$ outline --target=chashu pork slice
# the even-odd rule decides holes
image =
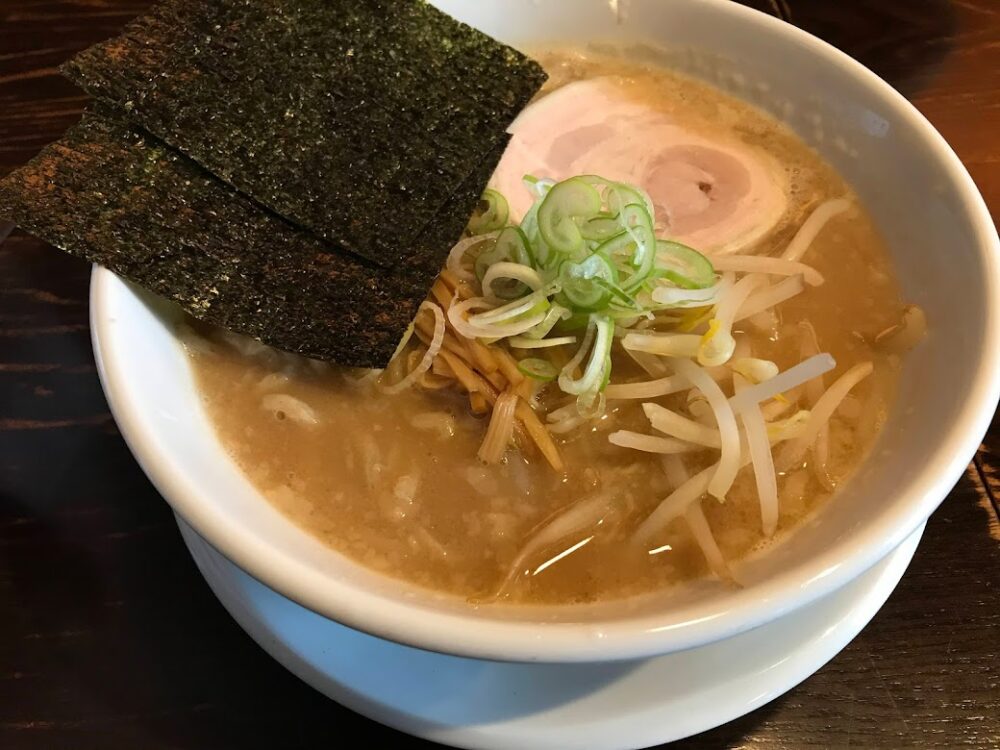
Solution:
[[[787,177],[771,155],[734,137],[702,135],[678,124],[672,117],[634,96],[622,79],[610,76],[574,82],[546,95],[524,110],[510,128],[511,142],[490,183],[509,199],[513,219],[521,219],[533,200],[521,181],[526,173],[559,180],[582,174],[594,174],[644,187],[654,201],[659,233],[707,253],[747,252],[781,220],[787,205]]]

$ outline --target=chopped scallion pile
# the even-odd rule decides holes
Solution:
[[[710,260],[686,245],[656,237],[654,206],[645,191],[634,186],[587,174],[559,182],[527,176],[524,183],[536,199],[519,226],[509,224],[509,206],[503,195],[489,188],[467,230],[470,235],[449,256],[449,269],[459,278],[479,281],[482,295],[451,306],[449,320],[461,334],[489,341],[505,339],[515,348],[541,349],[581,342],[575,356],[560,370],[548,360],[535,357],[521,361],[522,374],[542,381],[556,381],[564,392],[578,396],[579,403],[590,410],[611,376],[611,348],[616,329],[628,329],[660,310],[687,306],[701,298],[690,290],[709,290],[719,282]]]

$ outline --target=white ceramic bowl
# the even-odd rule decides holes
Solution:
[[[521,47],[557,39],[578,42],[647,42],[665,49],[672,64],[771,110],[813,144],[853,184],[887,238],[906,297],[922,305],[931,324],[929,337],[906,361],[897,401],[871,459],[821,513],[768,552],[739,564],[739,577],[748,585],[738,593],[711,582],[695,583],[634,602],[609,606],[476,611],[464,604],[381,576],[324,547],[272,509],[228,459],[205,418],[186,361],[172,331],[177,312],[100,269],[93,274],[92,327],[102,381],[117,422],[143,469],[179,514],[218,550],[268,586],[328,618],[382,637],[436,651],[498,660],[603,661],[659,654],[705,644],[742,632],[810,603],[860,575],[904,540],[929,516],[960,477],[989,423],[998,399],[1000,322],[997,236],[988,213],[968,174],[943,139],[909,103],[876,76],[827,44],[770,17],[722,0],[620,0],[439,0],[441,8],[499,38]],[[627,8],[628,18],[618,24],[615,8]]]

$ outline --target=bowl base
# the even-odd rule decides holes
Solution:
[[[680,739],[728,722],[780,696],[824,665],[856,636],[890,595],[911,560],[923,531],[923,526],[868,572],[816,603],[749,632],[707,646],[645,660],[596,664],[521,664],[490,662],[432,653],[375,638],[328,620],[271,590],[234,565],[178,518],[183,538],[206,581],[232,616],[270,655],[312,687],[341,704],[376,721],[429,740],[463,748],[584,748],[591,750],[645,747]]]

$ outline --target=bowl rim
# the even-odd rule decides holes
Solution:
[[[277,552],[264,538],[231,526],[203,490],[170,457],[156,453],[152,426],[120,366],[127,353],[119,349],[109,314],[120,294],[135,294],[106,268],[93,268],[90,299],[92,341],[100,379],[115,421],[136,459],[159,492],[188,523],[226,557],[271,588],[310,609],[353,628],[422,649],[470,657],[509,661],[577,662],[640,658],[694,647],[739,634],[825,596],[872,567],[922,525],[962,475],[989,426],[1000,394],[1000,346],[986,346],[980,353],[970,393],[935,452],[948,458],[943,471],[931,472],[923,466],[898,511],[867,523],[852,540],[852,554],[833,556],[840,544],[747,590],[734,594],[699,617],[673,622],[651,614],[585,625],[569,622],[538,623],[485,618],[470,608],[467,613],[419,610],[405,599],[393,599],[341,581]],[[811,55],[819,56],[841,75],[854,78],[878,96],[893,113],[913,126],[931,157],[939,161],[975,233],[987,290],[983,341],[1000,341],[1000,241],[985,203],[968,172],[946,141],[917,109],[886,82],[841,51],[802,30],[759,11],[722,0],[696,0],[770,33],[789,37]]]

